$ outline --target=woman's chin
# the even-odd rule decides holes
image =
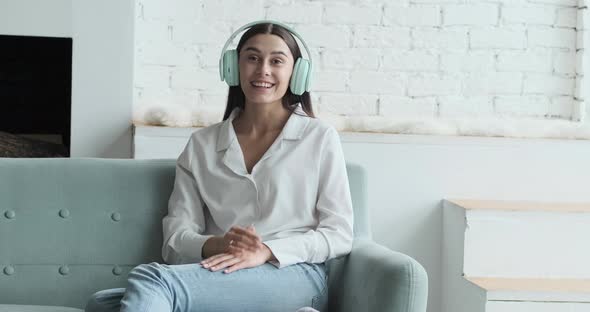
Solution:
[[[251,94],[247,96],[246,97],[247,101],[256,104],[269,104],[282,101],[281,100],[281,98],[276,98],[270,95],[271,94],[265,95],[255,94]]]

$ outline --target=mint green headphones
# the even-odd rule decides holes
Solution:
[[[311,53],[302,37],[298,35],[295,31],[286,25],[275,21],[265,20],[245,24],[234,32],[226,42],[222,50],[219,65],[220,78],[222,82],[224,79],[229,86],[239,86],[239,76],[238,53],[236,49],[226,51],[227,48],[237,34],[246,29],[258,24],[269,23],[278,25],[286,29],[303,43],[305,49],[310,59],[309,61],[301,57],[296,60],[290,82],[290,89],[293,94],[300,95],[309,90],[312,70]]]

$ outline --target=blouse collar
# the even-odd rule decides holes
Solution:
[[[282,139],[289,140],[300,140],[309,122],[310,117],[303,110],[300,103],[297,103],[293,113],[291,113],[281,133]],[[236,137],[232,126],[232,122],[242,110],[240,108],[236,107],[225,121],[222,122],[220,132],[217,141],[216,149],[218,152],[227,149]]]

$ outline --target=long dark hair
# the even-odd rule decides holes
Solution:
[[[285,28],[275,24],[269,23],[253,25],[249,30],[244,33],[237,44],[238,57],[241,50],[246,41],[252,37],[259,34],[270,34],[278,36],[284,41],[289,48],[295,61],[302,56],[300,49],[293,35]],[[312,106],[310,94],[307,90],[300,96],[293,94],[288,87],[286,92],[282,99],[282,104],[284,108],[293,112],[295,108],[294,104],[300,102],[303,110],[308,116],[315,117]],[[240,85],[236,86],[230,86],[228,94],[227,103],[223,119],[226,120],[230,115],[234,108],[238,107],[244,110],[245,102],[245,96]]]

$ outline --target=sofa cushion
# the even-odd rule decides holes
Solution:
[[[68,307],[54,306],[29,305],[12,305],[0,304],[0,312],[83,312],[83,310]]]

